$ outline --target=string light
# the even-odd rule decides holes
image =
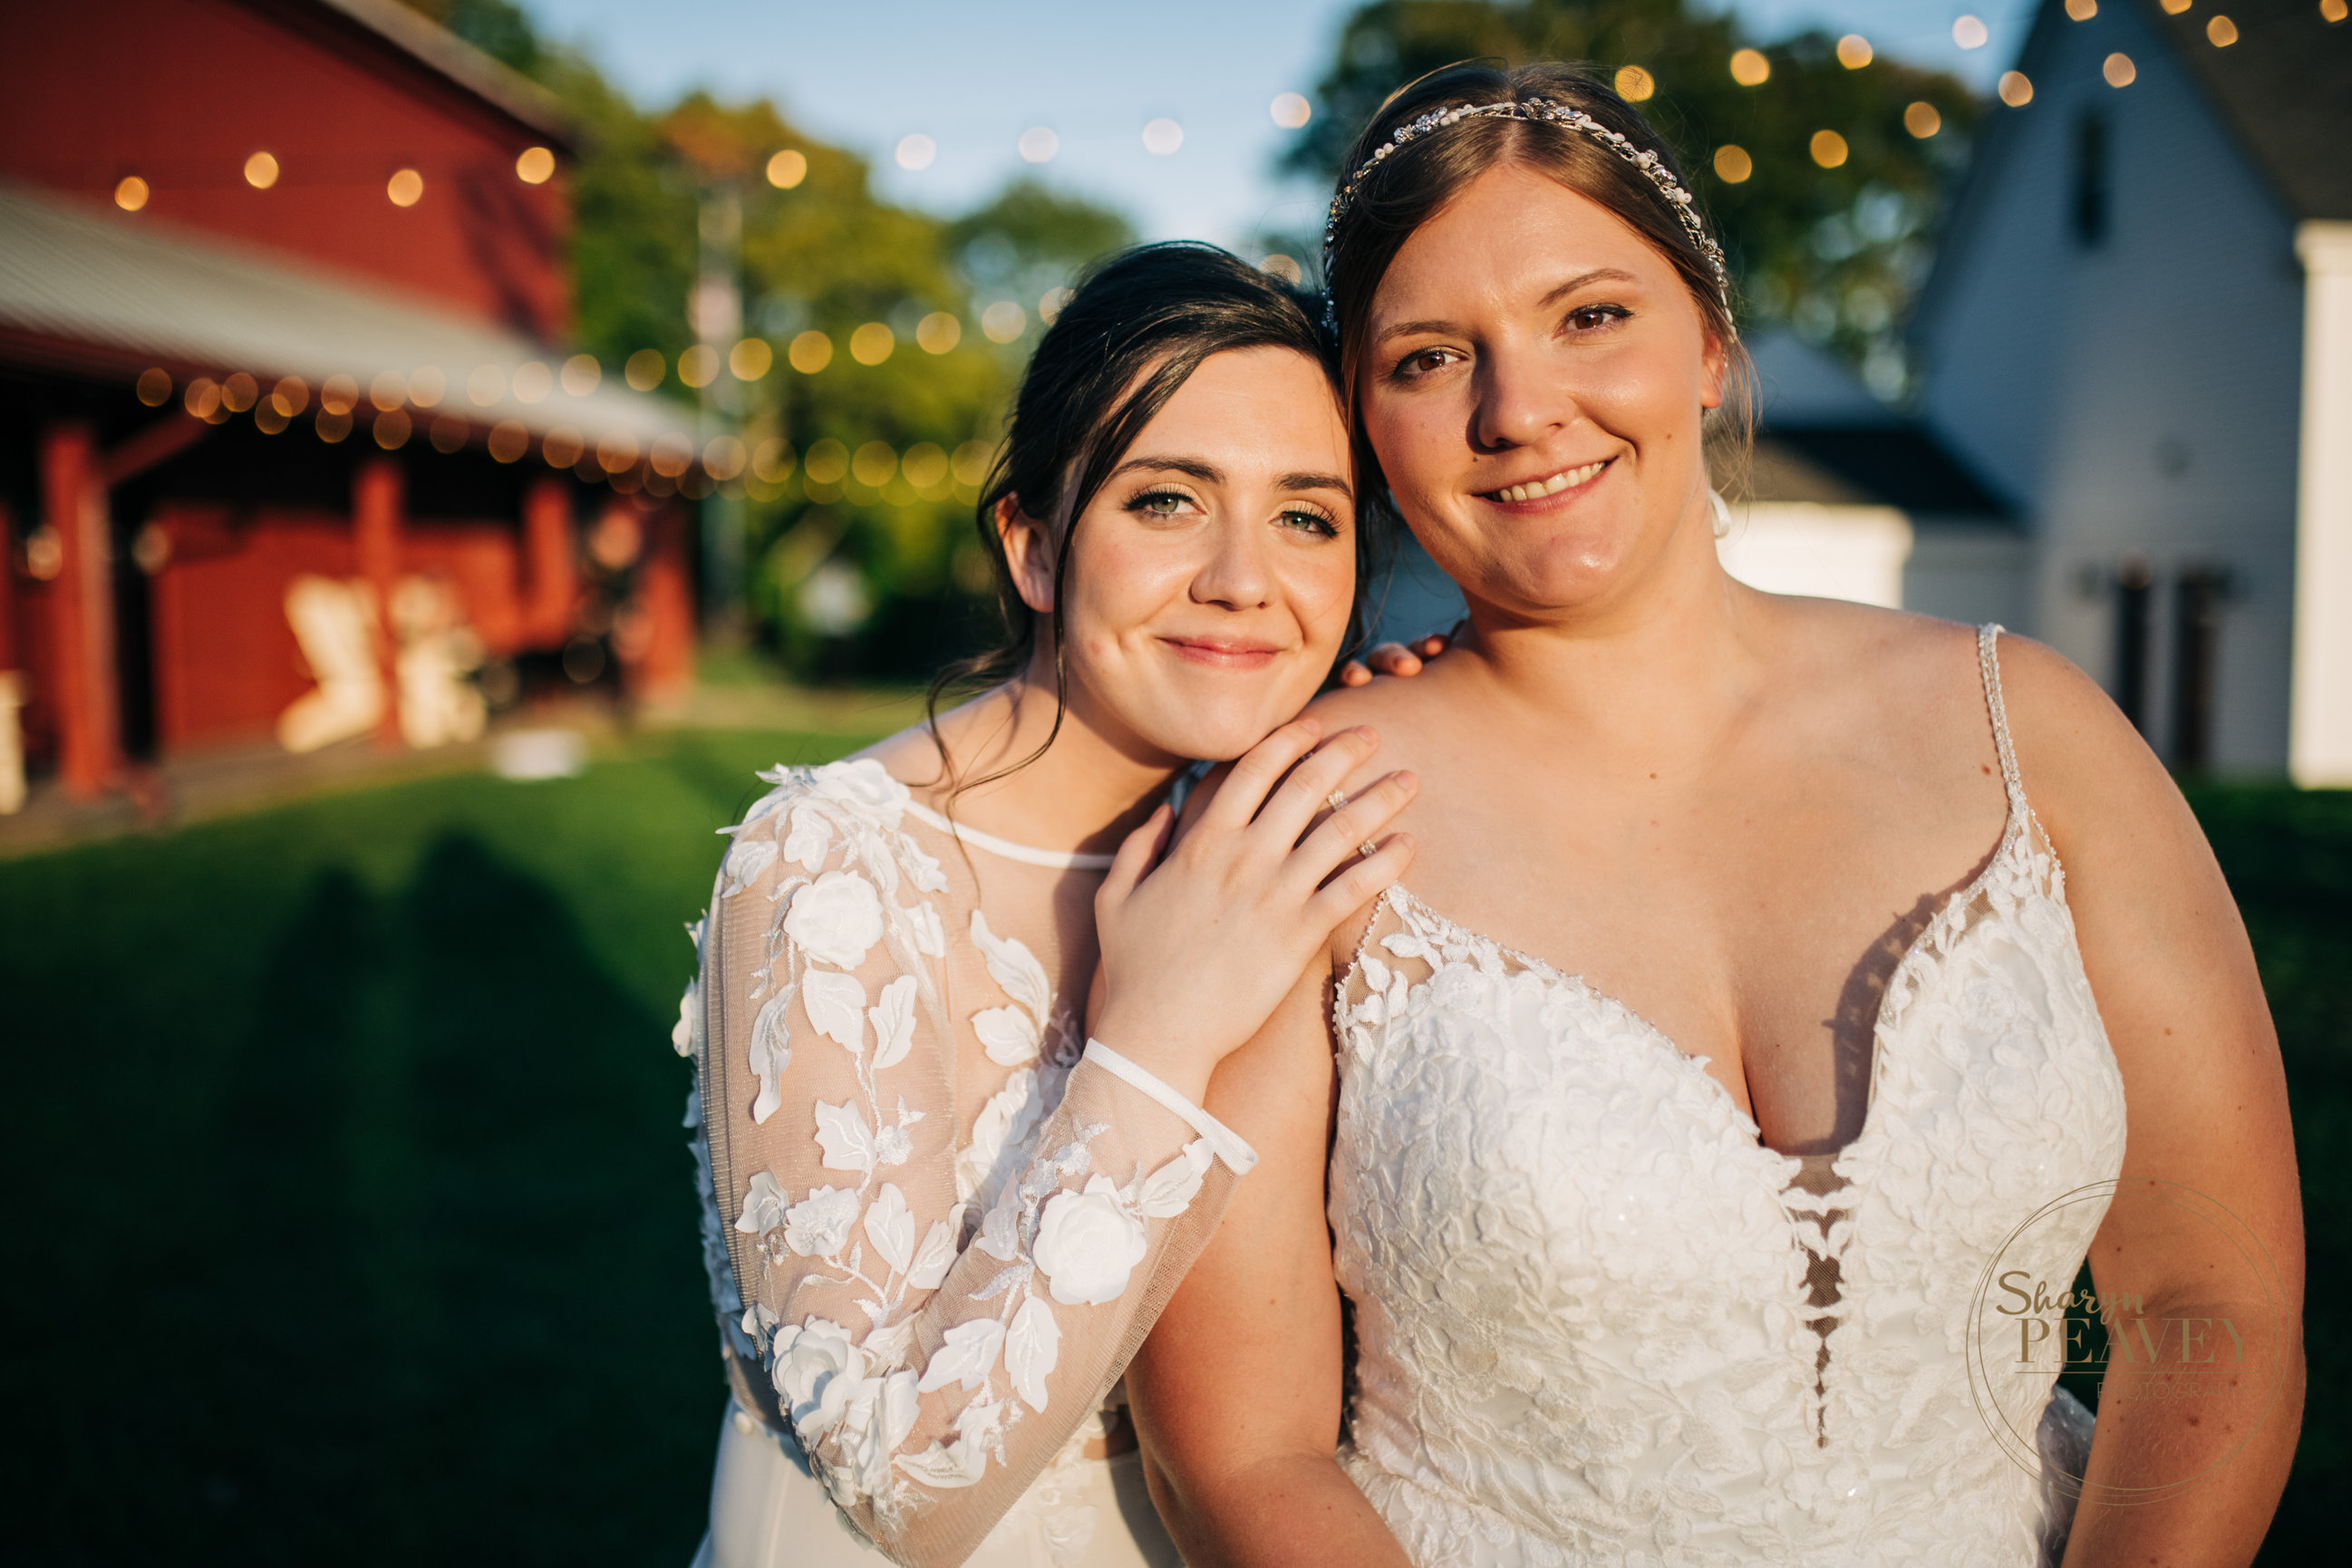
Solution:
[[[1769,59],[1759,50],[1750,47],[1738,50],[1731,56],[1729,68],[1732,78],[1738,85],[1752,87],[1760,85],[1769,79],[1771,69]]]
[[[774,153],[766,164],[766,176],[772,186],[781,189],[791,189],[799,185],[806,176],[809,165],[806,156],[799,151],[787,149]]]
[[[546,183],[553,174],[556,165],[553,153],[543,145],[526,148],[518,157],[515,165],[517,177],[526,184],[535,185]]]
[[[279,176],[279,164],[274,156],[267,151],[257,151],[247,159],[243,166],[243,178],[252,187],[258,190],[266,190],[274,186]]]
[[[1727,144],[1717,149],[1713,160],[1713,168],[1717,176],[1727,184],[1737,184],[1746,182],[1753,174],[1753,160],[1746,150],[1736,144]]]
[[[140,176],[129,175],[121,180],[114,188],[113,198],[116,204],[123,211],[135,213],[144,208],[150,199],[151,190],[147,182]]]
[[[425,182],[420,173],[413,168],[401,168],[387,180],[386,190],[387,197],[394,205],[404,209],[415,206],[421,201],[425,189]]]
[[[1905,128],[1914,138],[1925,140],[1937,134],[1941,127],[1941,114],[1933,105],[1923,100],[1916,100],[1906,106],[1904,115]]]

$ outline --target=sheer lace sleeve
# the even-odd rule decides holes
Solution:
[[[701,974],[679,1026],[698,1064],[710,1199],[706,1233],[726,1246],[712,1282],[743,1372],[763,1368],[767,1388],[750,1391],[772,1424],[793,1436],[845,1513],[899,1563],[961,1563],[1097,1405],[1221,1217],[1236,1174],[1255,1159],[1243,1143],[1150,1076],[1093,1046],[1071,1068],[1059,1104],[1037,1129],[1027,1164],[976,1184],[955,1126],[958,1061],[984,1059],[1017,1068],[1038,1056],[1051,1006],[1043,971],[1020,945],[994,937],[979,910],[955,910],[941,867],[902,827],[906,790],[871,762],[789,772],[735,830],[701,935]],[[978,945],[1006,1005],[971,1012],[945,994],[950,929]],[[1009,1142],[1003,1128],[982,1127],[979,1153]],[[993,1188],[984,1215],[961,1194]]]

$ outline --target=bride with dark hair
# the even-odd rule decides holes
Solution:
[[[1370,843],[1410,795],[1410,777],[1391,778],[1318,826],[1309,820],[1377,743],[1369,731],[1295,720],[1351,642],[1361,554],[1345,422],[1316,325],[1298,300],[1259,271],[1210,247],[1160,245],[1118,256],[1085,280],[1036,349],[980,515],[1008,627],[1004,647],[964,672],[986,688],[975,699],[844,762],[763,774],[774,785],[731,831],[677,1038],[698,1063],[709,1267],[735,1394],[721,1436],[702,1563],[724,1568],[863,1563],[1106,1568],[1177,1560],[1146,1496],[1116,1379],[1256,1156],[1200,1105],[1213,1067],[1255,1030],[1339,919],[1405,867],[1408,842]],[[1165,858],[1171,784],[1190,760],[1242,758],[1218,805]]]
[[[1413,875],[1364,901],[1253,1043],[1223,1063],[1206,1103],[1262,1156],[1128,1376],[1155,1496],[1192,1563],[1828,1564],[2245,1563],[2260,1543],[2292,1458],[2303,1391],[2301,1225],[2284,1073],[2244,930],[2195,818],[2134,729],[2084,674],[2033,642],[1909,614],[1752,591],[1721,568],[1713,479],[1742,456],[1745,369],[1721,255],[1670,152],[1635,111],[1579,68],[1458,65],[1404,89],[1363,132],[1334,205],[1325,253],[1365,510],[1385,497],[1467,598],[1467,633],[1420,679],[1328,694],[1308,711],[1329,725],[1378,724],[1384,765],[1415,770]],[[2086,1259],[2116,1336],[2199,1335],[2172,1398],[2107,1397],[2094,1426],[2011,1319],[1981,1386],[1970,1368],[2017,1279],[2067,1293]]]

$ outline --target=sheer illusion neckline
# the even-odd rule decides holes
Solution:
[[[1381,894],[1382,904],[1410,904],[1422,917],[1472,945],[1482,946],[1553,983],[1567,986],[1626,1017],[1645,1042],[1670,1054],[1679,1063],[1691,1066],[1746,1130],[1758,1149],[1779,1159],[1798,1162],[1801,1170],[1825,1169],[1843,1186],[1848,1184],[1837,1166],[1873,1135],[1879,1119],[1887,1005],[1916,966],[1950,945],[1947,928],[1965,920],[1998,870],[2029,841],[2035,820],[2025,796],[2008,726],[1995,649],[2000,626],[1990,623],[1979,628],[1979,667],[2005,791],[2005,816],[2000,837],[1976,875],[1935,910],[1890,970],[1872,1021],[1869,1089],[1863,1122],[1852,1140],[1833,1150],[1812,1155],[1786,1154],[1767,1143],[1759,1124],[1723,1081],[1709,1069],[1713,1058],[1685,1049],[1671,1034],[1632,1005],[1577,973],[1500,942],[1444,914],[1397,881]],[[1342,983],[1342,990],[1359,973],[1373,927],[1368,926]]]
[[[1048,868],[1099,871],[1108,869],[1115,857],[1108,854],[1048,850],[1023,845],[950,820],[947,816],[917,802],[908,801],[904,808],[918,819],[972,847],[1020,863]]]

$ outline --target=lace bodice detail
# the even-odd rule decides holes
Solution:
[[[976,857],[875,762],[763,773],[776,786],[736,826],[698,940],[700,976],[682,1005],[677,1044],[697,1060],[706,1253],[740,1401],[797,1443],[843,1512],[898,1561],[960,1563],[1088,1420],[1223,1210],[1235,1173],[1255,1156],[1194,1107],[1097,1045],[1085,1047],[1049,971],[1065,962],[1050,919],[1074,861],[1004,845]],[[1017,932],[982,897],[1026,876],[1030,928]]]
[[[1583,982],[1462,928],[1395,887],[1385,896],[1334,1006],[1341,1079],[1328,1211],[1359,1343],[1346,1465],[1420,1564],[2034,1563],[2063,1522],[2061,1503],[2000,1449],[1970,1394],[1965,1343],[1970,1304],[1989,1260],[2044,1203],[2118,1173],[2126,1138],[2122,1084],[2077,950],[2059,865],[2032,818],[2011,753],[1988,627],[1980,646],[2011,810],[2001,842],[1980,877],[1937,913],[1892,975],[1876,1024],[1870,1100],[1862,1132],[1832,1161],[1825,1196],[1794,1186],[1802,1162],[1770,1150],[1723,1086],[1649,1023]],[[2043,1278],[2072,1280],[2105,1207],[2084,1203],[2021,1263]]]

